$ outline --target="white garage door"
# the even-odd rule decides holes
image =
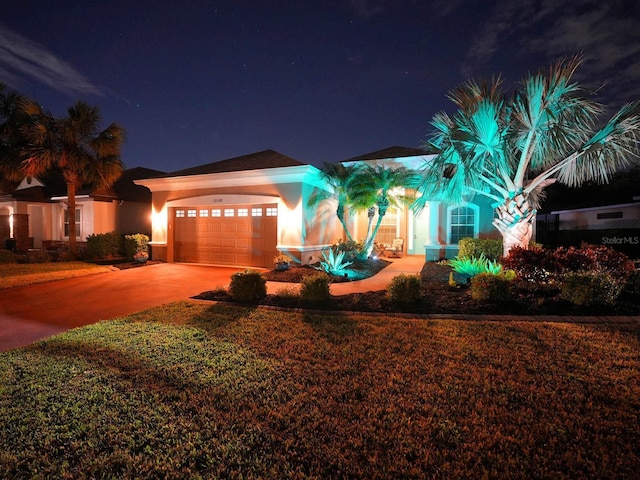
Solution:
[[[244,266],[271,267],[276,253],[277,231],[277,204],[206,206],[178,208],[173,209],[174,221],[174,257],[176,262],[199,263]]]

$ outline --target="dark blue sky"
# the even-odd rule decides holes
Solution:
[[[36,99],[46,108],[60,115],[79,98],[101,108],[105,125],[117,120],[128,131],[122,157],[127,167],[140,166],[170,171],[272,148],[301,161],[320,165],[395,145],[418,147],[430,132],[429,122],[436,111],[452,109],[445,93],[468,78],[502,73],[510,86],[530,71],[535,71],[559,57],[583,52],[586,59],[578,78],[582,84],[601,89],[598,99],[612,106],[640,98],[640,7],[637,1],[529,0],[465,1],[461,0],[411,1],[392,0],[310,1],[77,1],[9,0],[0,18],[0,82]]]

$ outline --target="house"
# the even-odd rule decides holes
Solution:
[[[0,247],[10,246],[19,251],[26,251],[30,249],[41,249],[51,242],[68,242],[68,224],[66,186],[60,173],[51,173],[39,179],[34,177],[26,178],[13,190],[0,194]],[[148,189],[133,182],[137,179],[151,177],[165,173],[139,167],[125,170],[120,178],[111,188],[99,190],[85,186],[77,190],[76,198],[76,224],[77,240],[84,243],[89,235],[116,231],[124,233],[151,233],[151,221],[149,215],[151,195]]]
[[[179,262],[270,267],[277,252],[284,252],[304,264],[316,262],[324,250],[344,236],[335,214],[335,206],[327,202],[311,209],[308,202],[315,189],[329,190],[317,168],[271,150],[259,152],[174,172],[153,178],[135,180],[136,184],[147,187],[152,193],[152,229],[151,242],[153,258],[170,262]],[[459,238],[498,235],[491,223],[493,211],[489,203],[476,199],[457,205],[447,205],[433,201],[417,214],[408,208],[389,209],[377,237],[378,242],[389,243],[397,237],[406,239],[404,254],[426,255],[427,261],[454,257]],[[429,157],[422,150],[400,147],[393,147],[345,160],[345,164],[363,162],[419,168]],[[352,215],[350,227],[356,238],[365,238],[367,222],[366,212]]]
[[[640,258],[640,166],[627,171],[618,173],[608,185],[589,184],[579,188],[571,188],[560,185],[554,185],[549,188],[549,195],[537,217],[536,226],[536,240],[548,247],[569,246],[578,246],[583,242],[598,245],[607,245],[626,254],[632,258]]]

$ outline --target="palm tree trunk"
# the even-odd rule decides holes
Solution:
[[[68,228],[69,240],[69,252],[71,257],[75,259],[77,256],[76,225],[76,203],[75,199],[76,191],[76,184],[71,181],[67,181],[67,198],[68,218],[69,224]]]
[[[509,253],[510,249],[517,246],[527,249],[533,233],[533,222],[535,218],[536,210],[531,208],[528,195],[519,194],[512,199],[506,198],[503,204],[499,205],[496,209],[498,216],[493,222],[493,224],[501,234],[503,238],[503,255],[506,257]]]
[[[345,233],[347,238],[349,241],[353,241],[352,237],[349,232],[344,218],[345,213],[344,206],[342,205],[338,205],[336,212],[336,216],[337,216],[343,228],[344,233]]]
[[[381,224],[382,220],[386,214],[388,208],[388,204],[378,204],[378,218],[376,222],[375,226],[370,236],[366,239],[364,250],[367,255],[367,259],[371,253],[373,246],[374,240],[377,234]]]

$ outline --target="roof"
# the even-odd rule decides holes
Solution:
[[[163,177],[169,177],[186,176],[228,172],[275,168],[308,165],[304,163],[284,155],[272,150],[265,150],[263,151],[219,161],[203,165],[176,171],[163,175]]]
[[[356,156],[342,161],[347,162],[358,161],[373,160],[410,157],[428,155],[427,151],[422,149],[398,146],[393,146],[388,148],[369,153]]]
[[[76,190],[76,195],[89,195],[97,199],[118,199],[136,201],[150,201],[150,191],[145,187],[134,184],[134,180],[145,178],[154,178],[165,174],[165,172],[139,167],[123,170],[122,175],[110,188],[97,190],[89,185],[85,185]],[[32,187],[23,188],[6,193],[21,201],[50,202],[52,197],[67,197],[67,187],[60,171],[52,171],[40,177],[41,182],[34,182]]]

